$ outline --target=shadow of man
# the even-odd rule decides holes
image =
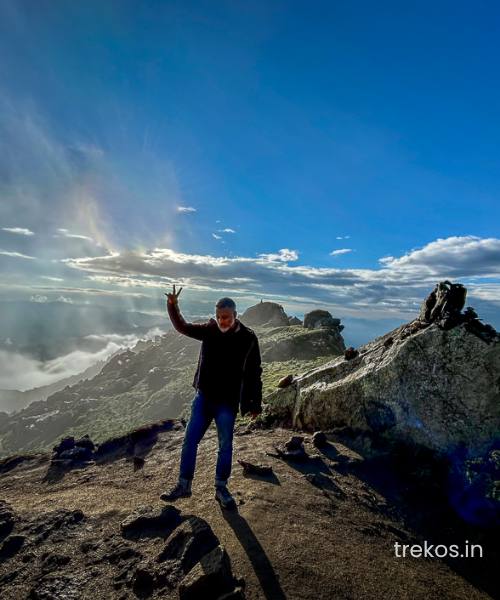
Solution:
[[[269,600],[286,600],[286,596],[283,591],[273,567],[262,546],[244,517],[242,517],[236,509],[228,511],[222,509],[222,514],[224,518],[231,527],[251,562],[265,596]]]

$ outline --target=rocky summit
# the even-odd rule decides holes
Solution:
[[[233,465],[229,486],[237,504],[233,510],[221,508],[214,497],[213,479],[219,441],[213,422],[199,446],[192,495],[164,504],[159,496],[176,482],[186,422],[185,418],[144,418],[160,408],[160,394],[188,388],[199,344],[171,333],[141,348],[113,357],[97,377],[38,405],[35,410],[44,418],[30,419],[26,408],[3,434],[4,450],[23,427],[50,421],[65,405],[80,409],[78,426],[50,427],[42,445],[7,454],[0,462],[0,598],[12,599],[169,598],[221,600],[238,599],[369,599],[416,598],[488,599],[497,597],[500,523],[500,335],[482,321],[472,307],[465,308],[466,289],[458,283],[440,281],[423,302],[417,318],[358,348],[345,348],[339,320],[321,309],[304,315],[304,323],[281,322],[281,308],[253,307],[254,325],[265,359],[263,412],[256,420],[238,419],[235,427]],[[139,403],[142,410],[142,426],[106,426],[109,407],[116,418]],[[402,555],[403,548],[420,548],[420,554]],[[169,356],[168,372],[157,365]],[[458,548],[458,555],[442,553],[451,547]],[[105,425],[91,429],[100,418]]]
[[[275,391],[266,399],[271,415],[291,422],[294,427],[310,429],[344,426],[410,444],[414,444],[447,453],[466,447],[470,455],[485,452],[500,433],[500,336],[492,328],[481,323],[471,308],[463,314],[449,303],[446,309],[444,282],[425,300],[419,317],[359,348],[352,359],[340,356],[313,370],[295,378],[293,385]],[[442,296],[441,310],[436,302],[436,293]]]

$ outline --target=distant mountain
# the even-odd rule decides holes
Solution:
[[[49,449],[61,436],[89,434],[98,441],[120,434],[151,420],[179,417],[189,404],[194,392],[192,385],[201,343],[171,330],[153,341],[139,340],[135,347],[116,354],[94,375],[49,395],[46,400],[38,400],[13,415],[0,414],[0,456],[17,452]],[[321,327],[309,329],[299,325],[286,325],[277,327],[257,326],[253,328],[258,335],[264,368],[263,381],[265,393],[272,391],[280,378],[292,372],[297,374],[318,366],[344,352],[344,343],[338,327]]]

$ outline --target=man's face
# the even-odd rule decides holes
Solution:
[[[226,332],[234,325],[237,312],[231,309],[227,308],[218,309],[216,311],[216,319],[220,330],[224,333]]]

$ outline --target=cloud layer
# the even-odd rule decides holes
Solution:
[[[124,335],[112,334],[98,334],[85,336],[100,349],[89,351],[77,350],[51,360],[43,362],[18,353],[5,350],[0,348],[0,389],[16,389],[22,391],[54,383],[65,378],[81,373],[97,362],[106,360],[117,351],[126,347],[132,348],[140,338],[133,334]],[[153,328],[141,339],[153,339],[157,335],[165,333],[158,328]]]
[[[207,293],[215,291],[234,294],[307,304],[340,305],[352,315],[383,310],[403,314],[415,311],[415,307],[430,292],[437,281],[444,279],[459,280],[467,284],[471,296],[500,304],[500,284],[487,280],[500,278],[500,240],[495,238],[482,239],[475,236],[456,236],[445,239],[439,239],[417,249],[413,249],[401,257],[384,257],[379,259],[380,267],[376,269],[358,269],[319,267],[292,264],[299,260],[299,251],[285,248],[275,253],[260,254],[256,257],[231,257],[180,253],[168,248],[157,248],[142,252],[129,251],[102,256],[63,260],[66,265],[81,272],[90,280],[120,287],[164,288],[176,282],[193,292]]]

